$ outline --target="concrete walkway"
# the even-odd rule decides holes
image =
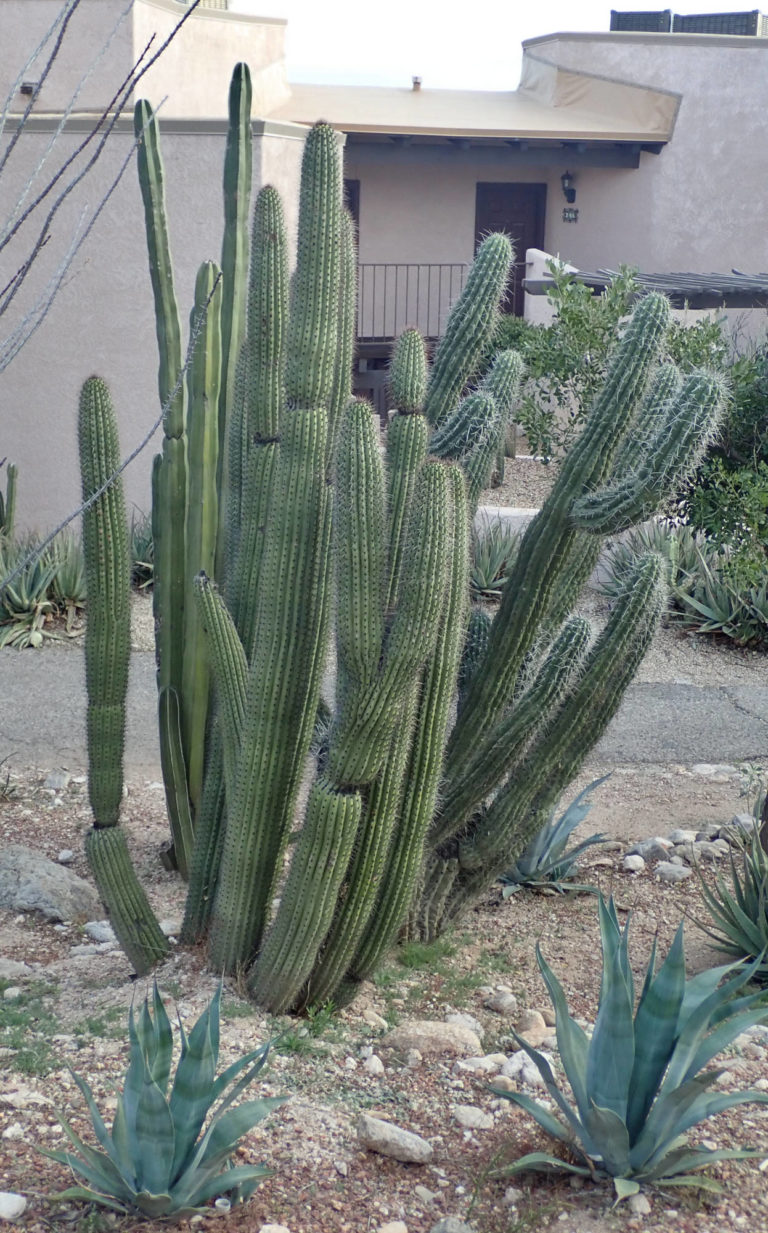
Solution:
[[[588,761],[597,765],[688,764],[700,762],[727,763],[765,759],[768,752],[768,686],[699,687],[688,684],[639,683],[629,687],[621,708]],[[82,650],[47,646],[40,651],[0,652],[0,759],[7,757],[13,770],[31,766],[49,769],[64,767],[76,773],[86,768],[84,661]],[[161,778],[157,736],[154,656],[148,652],[132,653],[127,729],[126,776],[143,781]]]

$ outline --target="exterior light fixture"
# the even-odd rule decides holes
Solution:
[[[565,171],[561,177],[561,183],[563,192],[567,203],[571,205],[575,202],[576,196],[576,191],[574,182],[574,178],[569,171]]]

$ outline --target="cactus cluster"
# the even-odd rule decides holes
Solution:
[[[368,404],[350,397],[355,308],[353,233],[343,210],[338,141],[330,127],[318,123],[307,136],[303,161],[296,269],[289,290],[282,208],[274,189],[262,188],[255,205],[249,273],[242,229],[245,70],[237,66],[226,176],[241,208],[225,230],[231,262],[212,298],[213,270],[198,280],[198,307],[207,302],[207,318],[186,396],[169,407],[162,458],[156,463],[155,506],[159,680],[168,798],[186,847],[189,887],[184,938],[206,941],[216,971],[243,971],[254,998],[274,1011],[349,998],[402,931],[428,939],[449,925],[518,856],[611,718],[653,634],[664,603],[661,563],[653,554],[636,561],[605,629],[595,638],[584,619],[569,615],[607,534],[645,516],[692,460],[716,417],[723,390],[706,374],[693,374],[682,386],[658,365],[669,311],[662,296],[643,299],[619,343],[603,390],[545,505],[528,530],[495,619],[468,610],[469,523],[504,436],[522,367],[515,353],[503,353],[478,389],[470,384],[504,292],[512,255],[506,236],[487,237],[428,370],[423,339],[408,329],[396,343],[391,366],[391,418],[382,459],[377,424]],[[139,110],[150,164],[142,167],[166,398],[180,365],[154,124]],[[297,804],[316,725],[324,730],[303,809]],[[226,398],[214,396],[215,373],[225,374]],[[203,504],[211,525],[194,524]]]

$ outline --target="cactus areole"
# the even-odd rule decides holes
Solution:
[[[717,415],[723,391],[704,373],[665,399],[651,396],[669,313],[665,298],[647,295],[616,345],[606,384],[542,511],[530,526],[493,622],[469,625],[469,520],[509,422],[522,369],[518,356],[505,352],[477,390],[472,375],[499,309],[513,256],[507,236],[488,235],[428,371],[423,340],[410,328],[395,345],[391,368],[392,414],[382,458],[379,425],[368,404],[350,397],[355,315],[354,250],[344,209],[338,136],[322,122],[309,131],[303,155],[296,268],[289,292],[282,207],[275,189],[263,187],[255,203],[250,244],[226,240],[221,304],[227,323],[204,330],[198,373],[185,394],[186,425],[169,424],[156,486],[157,571],[171,571],[156,587],[161,712],[172,806],[180,842],[190,824],[185,941],[206,942],[213,969],[244,972],[254,999],[274,1012],[349,999],[402,933],[428,940],[451,925],[520,854],[607,725],[648,645],[665,603],[661,564],[654,555],[637,561],[607,626],[597,637],[569,616],[606,535],[647,514],[691,466]],[[169,263],[158,136],[152,125],[145,202],[151,253]],[[161,352],[177,319],[169,267],[155,286]],[[193,511],[208,487],[222,527],[203,557]],[[215,431],[196,421],[207,414],[215,372],[227,373],[226,406]],[[249,124],[242,102],[248,72],[237,66],[231,124]],[[224,182],[242,184],[241,142],[232,138]],[[177,363],[176,341],[160,365],[165,389]],[[311,748],[316,751],[314,779],[298,804]],[[227,211],[226,228],[241,227],[243,211]],[[695,432],[682,431],[680,420],[694,409]],[[246,304],[242,330],[228,306]]]

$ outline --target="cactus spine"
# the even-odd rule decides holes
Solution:
[[[121,477],[115,478],[101,495],[95,496],[115,473],[120,461],[116,422],[107,386],[94,376],[82,387],[79,411],[79,444],[83,502],[93,501],[83,514],[83,537],[88,597],[88,618],[85,647],[87,697],[88,785],[94,825],[85,842],[88,861],[119,941],[140,975],[146,973],[169,947],[135,874],[123,835],[118,826],[122,795],[125,710],[130,652],[130,552]]]
[[[273,189],[261,190],[254,217],[245,338],[238,358],[228,438],[227,540],[225,577],[198,576],[193,593],[215,684],[216,709],[208,740],[184,937],[207,941],[216,970],[244,970],[253,997],[274,1011],[349,997],[404,928],[426,939],[450,924],[516,855],[609,721],[653,632],[664,600],[656,558],[639,561],[605,630],[595,640],[582,618],[567,618],[597,556],[604,528],[641,515],[691,459],[693,431],[709,432],[722,392],[700,375],[679,390],[676,376],[654,377],[668,314],[667,302],[651,295],[641,303],[616,350],[606,384],[542,511],[526,535],[495,620],[467,613],[468,529],[472,506],[492,464],[521,372],[517,356],[502,355],[483,386],[464,397],[502,296],[512,254],[505,236],[486,238],[428,373],[422,339],[409,329],[396,345],[391,374],[393,414],[383,464],[370,408],[349,398],[354,308],[350,230],[343,216],[336,136],[323,124],[308,134],[303,161],[297,267],[288,304],[283,217]],[[320,699],[321,680],[331,641],[331,611],[336,616],[336,701],[276,913],[271,912]],[[173,504],[160,493],[158,518],[169,516]],[[453,732],[449,733],[459,679],[462,690]]]

